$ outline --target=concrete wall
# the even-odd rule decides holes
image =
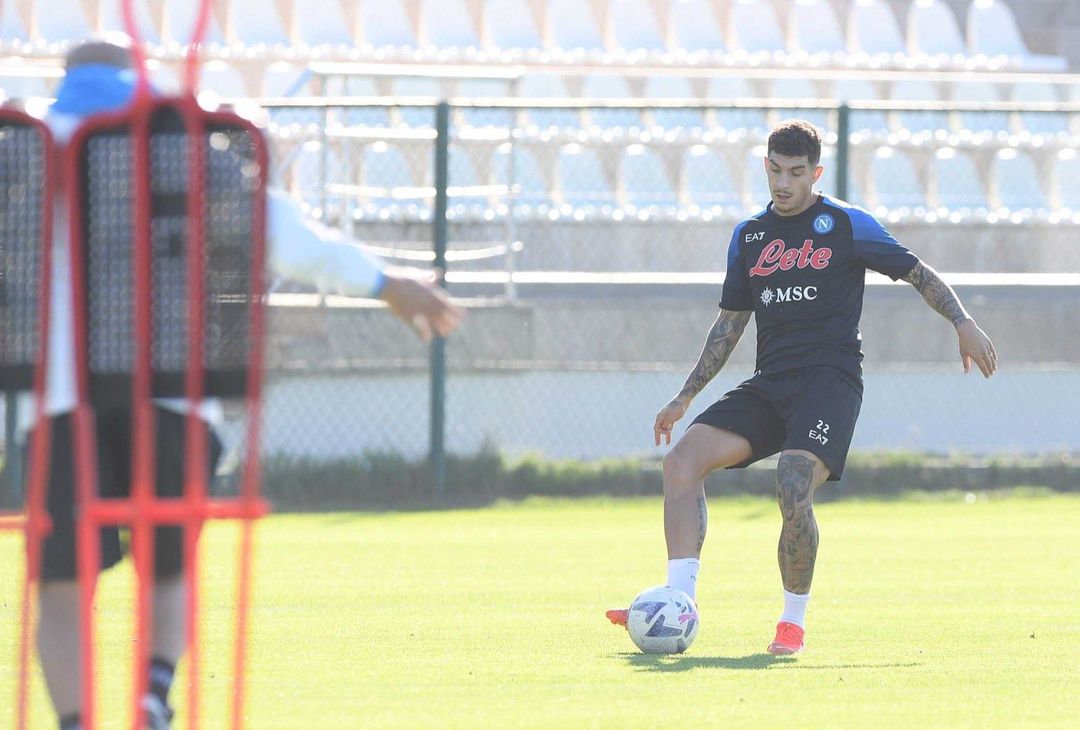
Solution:
[[[539,290],[514,303],[473,301],[464,327],[448,342],[451,367],[465,369],[542,366],[685,369],[693,364],[717,309],[718,290],[707,286],[684,286],[664,290],[623,288],[592,293],[583,287],[576,296],[546,297]],[[426,349],[402,330],[385,309],[370,307],[273,307],[271,314],[270,364],[272,369],[330,371],[426,368]],[[1080,310],[1080,287],[958,287],[958,293],[971,312],[994,339],[1004,364],[1014,367],[1056,364],[1080,365],[1080,338],[1076,337],[1075,313]],[[861,328],[867,366],[953,367],[958,362],[953,328],[929,308],[912,288],[906,285],[868,286]],[[751,366],[755,355],[753,323],[733,356],[733,365]]]

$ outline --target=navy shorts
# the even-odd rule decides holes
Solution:
[[[44,541],[42,556],[42,577],[44,581],[73,580],[76,576],[76,536],[74,502],[76,486],[72,444],[72,418],[66,414],[52,418],[51,450],[48,483],[47,506],[54,528]],[[125,497],[130,494],[130,468],[132,448],[132,432],[129,408],[116,409],[100,409],[95,413],[99,488],[102,498]],[[156,494],[162,497],[180,497],[183,491],[185,425],[186,416],[160,407],[155,409],[156,425]],[[182,528],[175,526],[155,527],[155,575],[161,578],[177,577],[182,571]],[[101,527],[101,568],[106,569],[121,561],[123,553],[118,526]],[[208,474],[213,476],[222,448],[217,436],[210,430],[208,442]]]
[[[805,450],[819,457],[830,470],[829,481],[841,478],[854,429],[861,407],[862,393],[849,376],[831,367],[817,367],[807,370],[779,375],[756,374],[726,394],[695,418],[693,422],[731,431],[747,439],[753,450],[752,458],[728,468],[741,468],[784,450]]]

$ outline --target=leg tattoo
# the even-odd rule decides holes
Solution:
[[[818,529],[812,506],[814,465],[810,458],[799,455],[781,455],[777,471],[778,502],[783,516],[783,525],[778,546],[778,559],[784,587],[789,592],[801,594],[808,593],[811,585],[819,540]]]
[[[700,556],[706,536],[708,520],[708,513],[705,495],[702,493],[698,498],[697,503],[698,507],[699,523],[697,549],[697,555]]]

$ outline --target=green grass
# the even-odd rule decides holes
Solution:
[[[764,655],[781,604],[775,548],[779,516],[772,502],[754,499],[714,499],[699,591],[704,621],[696,644],[682,657],[654,657],[638,654],[623,631],[605,623],[602,610],[663,579],[664,557],[659,500],[593,501],[531,501],[470,511],[275,516],[259,529],[248,724],[249,728],[512,727],[811,727],[1072,727],[1080,708],[1080,496],[1026,496],[827,503],[817,508],[822,537],[805,653],[791,660]],[[209,602],[205,634],[206,692],[205,728],[224,727],[228,659],[227,625],[235,528],[215,524],[204,540]],[[102,605],[106,727],[124,727],[121,699],[129,677],[120,665],[131,644],[127,623],[130,574],[122,568],[105,575]],[[0,535],[0,640],[0,728],[11,725],[13,614],[20,556],[15,538]],[[35,727],[53,726],[39,677],[35,678]]]

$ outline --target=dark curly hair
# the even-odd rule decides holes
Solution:
[[[774,151],[784,156],[793,157],[807,156],[810,166],[817,166],[821,157],[821,136],[817,128],[808,121],[797,119],[790,119],[782,122],[772,130],[769,136],[767,150],[770,155]]]

